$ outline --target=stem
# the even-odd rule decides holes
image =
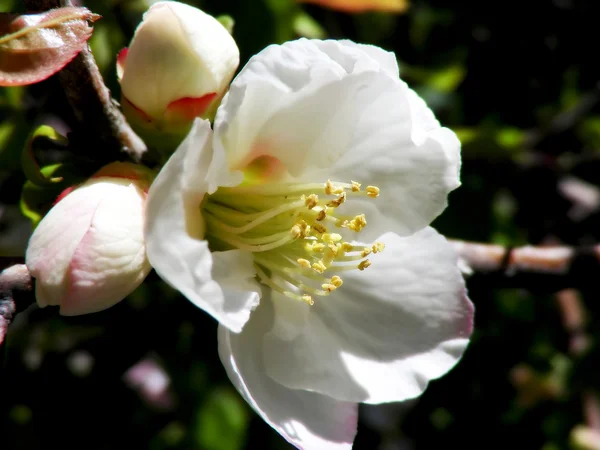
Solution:
[[[534,291],[555,292],[568,288],[580,288],[596,283],[596,274],[600,274],[600,246],[573,247],[561,245],[545,246],[539,246],[505,247],[498,245],[451,240],[452,244],[463,262],[473,271],[473,278],[484,280],[490,287],[513,287],[528,288]]]
[[[76,56],[74,60],[59,72],[58,76],[64,91],[78,121],[75,143],[77,147],[87,148],[94,145],[94,153],[98,156],[102,155],[102,159],[113,160],[122,156],[123,152],[136,162],[140,161],[148,149],[139,136],[133,131],[111,97],[110,92],[105,84],[90,49],[86,48]],[[73,6],[69,0],[24,0],[25,5],[29,11],[43,11],[64,6]]]
[[[33,280],[27,268],[24,264],[17,264],[0,271],[0,352],[1,352],[9,326],[17,313],[25,309],[35,301],[33,291]]]

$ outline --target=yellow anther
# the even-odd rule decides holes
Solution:
[[[330,283],[330,284],[334,285],[337,288],[341,287],[343,283],[343,281],[339,276],[335,275],[331,278]]]
[[[312,306],[314,305],[314,302],[311,296],[306,294],[301,296],[302,301],[303,301]]]
[[[324,242],[328,243],[333,242],[338,242],[342,240],[342,236],[340,234],[334,233],[324,233],[322,237],[321,238]]]
[[[323,290],[327,291],[328,292],[332,292],[338,288],[335,285],[331,284],[322,284],[321,286]]]
[[[363,258],[369,255],[371,252],[372,251],[371,248],[367,248],[365,247],[361,253],[361,257],[363,257]]]
[[[306,268],[310,268],[311,266],[310,262],[307,260],[302,258],[299,258],[298,260],[297,258],[297,262],[301,267]]]
[[[314,194],[311,194],[305,198],[305,204],[309,210],[313,209],[318,203],[319,200],[318,195]]]
[[[364,270],[371,265],[371,262],[367,259],[362,261],[361,261],[358,266],[358,269],[362,271]]]
[[[348,223],[348,228],[356,232],[360,232],[367,224],[365,214],[360,214],[362,215],[358,215]]]
[[[303,238],[307,236],[309,231],[309,227],[307,223],[303,220],[300,220],[300,221],[293,225],[290,231],[291,231],[292,236],[297,239],[299,238]]]
[[[306,242],[304,245],[305,250],[310,253],[311,252],[322,252],[325,248],[325,244],[320,242],[315,241],[317,240],[311,240],[313,241]]]
[[[313,263],[312,268],[315,272],[322,273],[327,269],[327,268],[323,262],[324,261],[318,261],[317,263]]]
[[[325,219],[326,215],[326,213],[325,209],[322,209],[322,210],[318,212],[316,219],[317,221],[321,221]]]
[[[385,248],[385,244],[381,242],[376,242],[372,245],[372,249],[373,253],[375,253],[382,252]]]
[[[318,233],[322,234],[327,232],[327,228],[321,224],[319,223],[315,223],[317,224],[313,224],[312,229],[313,229]]]
[[[339,187],[334,186],[332,182],[329,179],[325,184],[325,193],[328,195],[336,195],[340,194],[344,192],[344,189]]]
[[[360,190],[361,184],[357,182],[353,181],[351,181],[352,187],[352,192],[359,192]]]
[[[368,196],[372,198],[375,198],[379,196],[380,190],[378,187],[374,186],[367,186],[366,191]]]
[[[349,252],[354,250],[354,246],[351,244],[347,242],[343,242],[342,245],[342,250],[346,252]]]
[[[328,248],[333,255],[336,256],[337,256],[342,247],[342,244],[338,243],[330,243],[329,245],[328,243]]]
[[[344,192],[342,192],[336,199],[329,202],[327,204],[328,207],[338,207],[346,201],[346,193]]]

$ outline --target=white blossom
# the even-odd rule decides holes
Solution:
[[[451,246],[428,225],[445,208],[447,193],[459,186],[460,144],[453,132],[441,126],[422,100],[399,79],[395,56],[378,48],[345,41],[296,41],[268,47],[250,60],[233,82],[218,111],[212,131],[208,121],[198,120],[187,137],[160,172],[149,192],[146,232],[149,259],[160,276],[219,321],[219,354],[231,380],[250,405],[289,442],[302,449],[350,449],[356,430],[356,404],[400,401],[420,395],[429,381],[446,373],[461,357],[471,332],[473,311]]]

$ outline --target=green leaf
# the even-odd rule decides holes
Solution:
[[[311,39],[322,39],[326,37],[326,33],[325,31],[318,22],[314,20],[311,16],[301,11],[295,16],[293,23],[293,28],[297,35],[303,37]]]
[[[66,145],[68,141],[51,127],[46,125],[42,125],[35,129],[33,133],[29,137],[22,153],[21,163],[24,174],[32,183],[41,186],[45,186],[49,184],[61,182],[63,178],[57,177],[53,177],[47,178],[42,172],[36,160],[34,153],[34,147],[40,144],[40,140],[48,140],[61,146]]]
[[[216,17],[216,18],[230,34],[232,34],[235,23],[234,19],[231,16],[227,15],[223,15]]]
[[[211,392],[201,407],[197,417],[196,440],[199,447],[205,450],[237,450],[243,448],[249,419],[245,404],[236,392],[229,388],[222,387]]]
[[[60,179],[61,181],[44,186],[38,185],[29,180],[24,184],[20,201],[20,208],[23,215],[31,220],[33,228],[35,228],[56,200],[57,197],[66,189],[83,181],[83,177],[75,173],[73,166],[64,164],[55,164],[40,168],[41,176],[47,179]]]

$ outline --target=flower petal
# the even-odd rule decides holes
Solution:
[[[71,259],[81,241],[89,229],[93,215],[103,197],[103,189],[94,187],[85,191],[81,190],[75,190],[58,202],[49,212],[33,233],[28,245],[26,255],[26,264],[33,277],[44,279],[44,283],[36,283],[36,298],[41,308],[50,305],[59,305],[66,294],[67,286],[66,276]],[[68,217],[69,221],[65,222],[63,217]]]
[[[260,416],[289,442],[299,448],[306,450],[342,450],[351,449],[357,426],[357,404],[338,401],[326,396],[311,392],[289,389],[275,382],[266,374],[260,353],[257,348],[260,344],[266,331],[270,328],[272,317],[271,304],[268,302],[257,309],[241,334],[237,335],[232,333],[223,326],[219,326],[219,355],[232,382],[244,398]]]
[[[423,101],[398,78],[397,66],[391,55],[375,48],[349,42],[300,40],[277,46],[271,46],[253,58],[237,77],[217,113],[215,124],[215,148],[223,148],[230,169],[242,169],[260,156],[268,155],[276,158],[284,164],[292,178],[304,181],[317,182],[329,179],[345,182],[352,180],[382,188],[380,197],[371,203],[376,209],[369,219],[374,225],[366,229],[365,241],[388,230],[406,236],[426,226],[446,207],[446,195],[459,185],[460,144],[453,132],[441,127]],[[349,214],[373,208],[356,201],[354,210],[348,210]]]
[[[303,330],[299,330],[297,304],[289,312],[290,299],[273,296],[276,307],[276,324],[264,339],[264,355],[267,372],[277,381],[292,389],[305,389],[326,394],[341,400],[371,403],[400,401],[415,397],[422,393],[430,380],[440,377],[454,366],[466,348],[472,328],[473,307],[467,298],[463,280],[456,264],[456,257],[450,245],[433,229],[427,228],[405,239],[389,232],[380,239],[386,244],[385,250],[372,258],[373,265],[364,271],[348,272],[343,275],[344,285],[328,298],[316,298],[313,306],[305,306],[308,311]],[[293,314],[295,322],[291,332],[282,332],[290,321],[289,314]]]
[[[143,233],[144,205],[146,194],[129,179],[107,178],[107,182],[102,182],[103,178],[91,179],[92,186],[83,187],[89,196],[92,189],[102,192],[102,199],[97,205],[86,233],[79,243],[70,261],[67,290],[60,309],[62,315],[75,315],[100,311],[119,302],[141,284],[151,268],[146,257]]]
[[[249,317],[251,311],[258,303],[257,289],[247,290],[251,282],[246,275],[254,277],[248,258],[236,257],[232,254],[222,254],[213,258],[204,237],[204,224],[200,207],[208,186],[206,182],[207,170],[213,155],[210,145],[211,132],[209,122],[198,119],[188,135],[157,176],[149,191],[147,202],[146,239],[148,259],[160,276],[194,303],[233,331],[239,332]],[[225,277],[223,267],[225,263],[229,264],[229,273],[244,274],[236,287],[227,278],[224,290],[217,281]]]

